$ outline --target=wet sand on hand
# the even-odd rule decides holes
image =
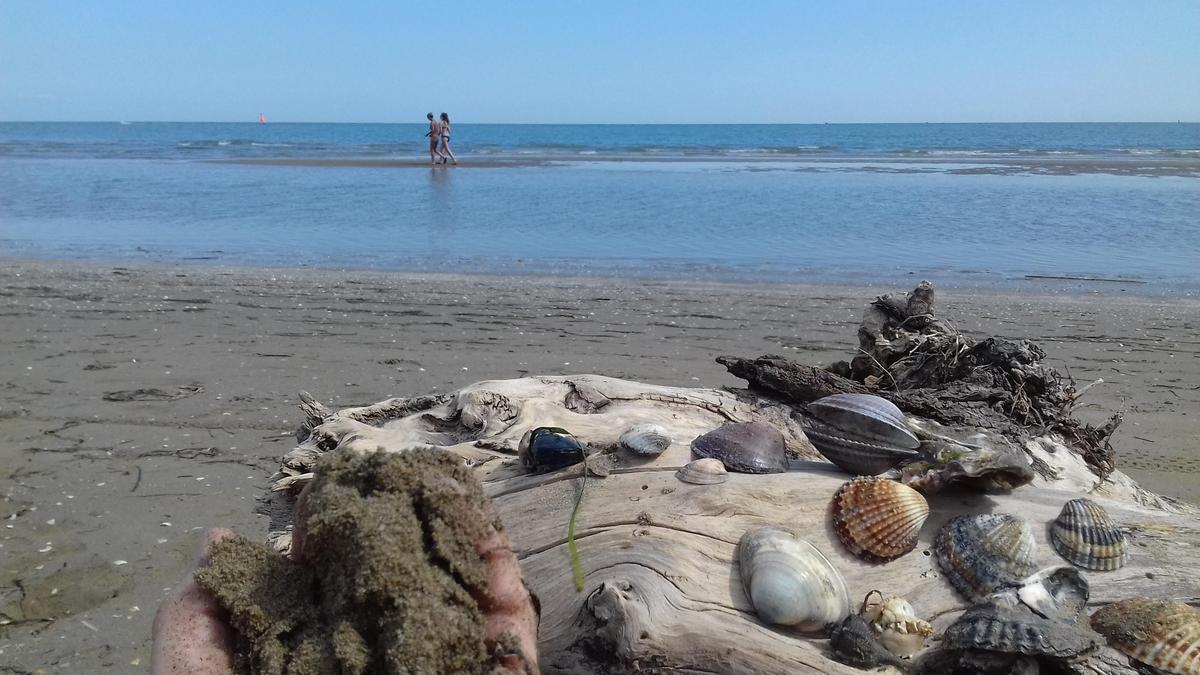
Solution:
[[[909,290],[916,278],[860,287],[713,284],[681,281],[471,276],[8,261],[0,272],[0,383],[1,570],[0,661],[20,670],[59,672],[133,671],[148,667],[150,625],[158,602],[186,569],[201,529],[222,524],[252,538],[266,536],[266,519],[252,512],[281,456],[295,445],[297,390],[306,390],[331,407],[367,404],[386,398],[451,390],[484,379],[591,372],[670,385],[712,387],[744,385],[712,360],[718,355],[779,353],[814,365],[851,357],[863,305],[879,293]],[[1127,415],[1115,438],[1119,467],[1154,491],[1198,502],[1200,463],[1200,302],[1190,298],[1150,298],[1121,283],[1096,286],[1079,295],[1054,294],[1063,287],[1031,281],[1024,292],[939,287],[937,313],[973,337],[1032,338],[1048,352],[1047,362],[1083,383],[1104,378],[1084,396],[1081,416],[1096,424],[1118,409]]]

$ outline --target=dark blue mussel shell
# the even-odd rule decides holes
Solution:
[[[554,469],[572,465],[583,461],[585,457],[585,448],[574,436],[564,429],[556,427],[538,427],[526,432],[519,445],[518,456],[524,466],[534,469]]]

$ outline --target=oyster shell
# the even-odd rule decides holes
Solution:
[[[901,467],[901,481],[926,494],[937,493],[953,482],[984,492],[1007,492],[1032,481],[1035,475],[1028,454],[999,433],[976,429],[946,427],[929,420],[910,418],[909,427],[922,441],[920,458]]]
[[[1096,611],[1090,618],[1091,627],[1106,637],[1113,647],[1136,660],[1162,670],[1179,675],[1200,675],[1200,611],[1179,601],[1137,597],[1110,604]]]
[[[1089,583],[1076,568],[1066,566],[1058,566],[1041,570],[1024,580],[1016,592],[1020,601],[1043,617],[1072,623],[1076,622],[1086,606],[1090,593]]]
[[[523,465],[533,470],[554,469],[572,465],[584,461],[586,453],[584,446],[567,431],[558,427],[538,427],[528,430],[523,436],[518,447],[518,456]]]
[[[824,457],[847,472],[858,475],[877,475],[892,468],[903,461],[916,458],[920,442],[907,427],[903,413],[892,403],[880,397],[866,394],[837,394],[818,399],[808,404],[807,409],[816,419],[805,420],[805,431],[810,441]]]
[[[636,455],[650,457],[659,455],[671,445],[672,441],[666,429],[656,424],[641,424],[630,428],[620,435],[618,442],[622,448]]]
[[[855,556],[873,562],[885,562],[902,556],[915,548],[921,528],[929,514],[929,506],[924,497],[915,490],[895,481],[873,478],[858,478],[844,484],[834,495],[831,511],[835,531],[846,549]]]
[[[1100,636],[1085,626],[1068,624],[1043,618],[1021,606],[1010,606],[990,602],[972,606],[953,624],[947,628],[942,637],[942,647],[946,649],[981,650],[1064,660],[1073,658],[1099,647],[1101,643]]]
[[[755,422],[728,424],[698,437],[690,444],[695,457],[710,457],[720,460],[729,471],[748,473],[776,473],[787,471],[786,446],[782,433],[768,422],[754,421]]]
[[[1128,558],[1128,545],[1124,535],[1109,518],[1107,512],[1098,504],[1086,498],[1078,498],[1067,502],[1058,517],[1051,526],[1050,539],[1055,550],[1068,562],[1090,570],[1109,571],[1118,569],[1124,565]]]
[[[702,458],[694,460],[677,470],[676,477],[683,482],[700,485],[707,485],[724,483],[729,479],[728,473],[721,461],[714,458]]]
[[[947,522],[939,532],[935,542],[935,550],[939,565],[948,580],[970,602],[981,602],[993,593],[1008,588],[1021,586],[1026,578],[1036,571],[1036,544],[1029,523],[1021,518],[1007,514],[976,514],[959,516]]]
[[[911,605],[903,598],[896,596],[884,598],[881,592],[876,590],[868,593],[864,600],[860,613],[869,623],[880,643],[893,654],[899,657],[907,658],[923,649],[925,640],[933,634],[933,628],[931,624],[917,617]],[[876,602],[870,602],[871,596],[878,594],[880,599]]]
[[[873,668],[883,665],[890,665],[903,669],[901,661],[884,647],[877,639],[871,628],[863,617],[851,614],[831,630],[830,645],[836,659],[844,663],[860,668]]]
[[[741,577],[746,594],[759,617],[766,623],[794,627],[801,631],[817,631],[841,622],[850,612],[848,591],[842,575],[816,548],[790,531],[779,526],[765,526],[749,531],[743,535],[738,545],[738,558]]]

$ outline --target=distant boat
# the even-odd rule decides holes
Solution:
[[[264,114],[260,113],[259,119],[259,123],[261,124],[265,124],[266,123]]]

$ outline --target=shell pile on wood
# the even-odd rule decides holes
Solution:
[[[784,437],[778,429],[766,422],[753,422],[729,424],[697,437],[691,444],[693,454],[698,457],[710,457],[720,460],[729,471],[758,474],[785,472],[788,467]]]
[[[834,495],[831,511],[835,531],[846,549],[856,557],[873,562],[885,562],[900,557],[916,548],[919,533],[929,514],[929,505],[920,493],[898,482],[875,478],[858,478],[844,484]]]
[[[1179,675],[1200,675],[1200,610],[1178,601],[1137,597],[1110,604],[1096,611],[1090,621],[1092,627],[1106,638],[1112,646],[1136,660],[1167,672]]]
[[[865,599],[860,613],[869,623],[880,643],[894,655],[904,658],[910,657],[923,649],[925,641],[933,632],[932,625],[916,616],[911,604],[901,597],[893,596],[885,599],[879,591],[872,591]],[[880,600],[870,603],[870,596],[878,593]]]
[[[1050,540],[1056,551],[1068,562],[1090,570],[1109,571],[1119,569],[1128,561],[1128,545],[1124,535],[1109,518],[1107,512],[1098,504],[1086,498],[1079,498],[1068,501],[1051,527]]]
[[[909,418],[909,427],[921,441],[920,458],[901,467],[901,481],[926,494],[935,494],[951,484],[958,484],[975,490],[992,493],[1006,493],[1033,480],[1035,476],[1030,459],[1025,451],[1001,434],[974,428],[947,427],[928,420]]]
[[[1021,518],[1007,514],[977,514],[959,516],[947,522],[939,532],[935,542],[935,550],[939,565],[948,580],[970,602],[981,602],[993,593],[1008,588],[1021,586],[1026,578],[1037,570],[1035,541],[1029,523]]]
[[[841,574],[819,550],[790,531],[776,526],[765,526],[750,531],[743,535],[738,544],[738,558],[741,577],[745,591],[758,616],[766,623],[793,627],[804,632],[820,631],[840,622],[851,612],[847,587]]]
[[[723,483],[727,481],[729,476],[724,464],[718,459],[706,457],[694,460],[677,470],[676,477],[683,482],[699,485],[710,485]]]
[[[665,428],[656,424],[643,424],[632,427],[620,435],[618,442],[620,446],[635,455],[646,457],[653,457],[659,455],[671,445],[672,440]]]
[[[867,669],[887,665],[903,668],[902,662],[879,642],[866,620],[860,615],[851,614],[831,630],[830,645],[836,658],[843,663],[857,667]]]
[[[805,431],[810,441],[824,457],[847,472],[856,475],[877,475],[894,467],[903,461],[916,458],[920,442],[907,427],[903,413],[892,403],[880,397],[867,394],[836,394],[818,399],[808,404],[807,409],[816,419],[806,421]]]
[[[584,461],[586,453],[585,449],[571,433],[559,427],[537,427],[526,432],[519,443],[518,456],[523,465],[531,469],[538,470],[557,469]]]

